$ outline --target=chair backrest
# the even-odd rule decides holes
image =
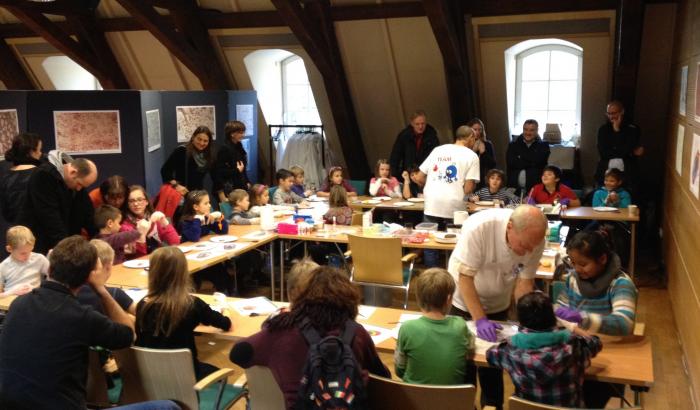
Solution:
[[[573,409],[568,407],[564,407],[542,404],[530,401],[514,396],[510,397],[508,405],[510,410],[568,410]],[[641,407],[633,407],[631,408],[624,408],[627,410],[641,410]]]
[[[187,409],[194,410],[199,409],[198,398],[194,388],[196,381],[190,349],[173,349],[169,350],[132,347],[114,352],[122,378],[123,386],[121,403],[128,404],[151,400],[175,400]]]
[[[285,399],[271,371],[268,367],[260,366],[253,366],[245,370],[249,397],[249,407],[251,410],[282,409],[287,408]]]
[[[384,238],[348,235],[349,243],[349,248],[352,253],[353,273],[353,280],[359,282],[373,283],[397,286],[403,286],[404,283],[403,278],[402,247],[400,238]]]
[[[370,407],[375,410],[390,409],[415,410],[430,410],[434,409],[447,410],[461,410],[474,408],[474,402],[477,388],[473,385],[422,385],[406,383],[370,374],[368,388],[368,396]]]
[[[358,195],[366,195],[367,193],[367,181],[363,180],[349,180],[350,185],[355,189]]]
[[[353,212],[351,221],[351,225],[356,226],[361,226],[363,221],[362,222],[363,213],[361,212]]]
[[[276,193],[277,187],[277,186],[271,186],[268,188],[269,198],[270,203],[272,203],[272,199],[274,196],[275,191]]]
[[[219,204],[219,208],[226,220],[229,220],[231,216],[232,212],[232,206],[230,203],[226,202],[220,202]]]

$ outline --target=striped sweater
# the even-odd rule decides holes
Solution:
[[[520,204],[520,198],[507,189],[503,188],[495,193],[491,193],[488,187],[483,187],[476,191],[474,195],[478,196],[480,201],[491,201],[497,199],[503,202],[507,206]]]
[[[580,324],[580,327],[591,332],[612,335],[627,335],[632,334],[634,327],[637,296],[637,289],[629,276],[620,270],[619,256],[613,255],[607,269],[612,269],[618,272],[604,292],[596,298],[587,298],[582,295],[579,290],[578,280],[576,272],[572,272],[565,276],[565,289],[558,294],[555,308],[559,306],[568,307],[580,311],[583,320]]]

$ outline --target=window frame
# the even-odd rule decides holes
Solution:
[[[546,112],[555,111],[550,109],[549,98],[549,94],[551,81],[551,51],[561,51],[573,55],[578,58],[577,90],[575,112],[575,123],[571,124],[572,130],[572,134],[562,135],[562,141],[571,141],[576,133],[580,133],[583,77],[582,78],[583,58],[583,50],[579,48],[557,43],[550,43],[548,44],[541,44],[530,47],[518,53],[514,56],[515,62],[515,82],[514,99],[513,124],[516,129],[524,123],[527,118],[522,118],[522,72],[523,60],[529,56],[542,52],[550,52],[550,57],[547,75],[547,99],[548,97]],[[543,127],[547,124],[540,124]]]

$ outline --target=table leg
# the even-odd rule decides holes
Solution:
[[[634,280],[635,273],[635,269],[636,247],[636,223],[632,221],[631,226],[631,247],[630,251],[629,270],[630,275]]]
[[[284,258],[285,244],[285,240],[280,239],[279,249],[280,259],[280,301],[284,301]]]
[[[274,263],[274,240],[269,243],[270,265],[270,273],[271,295],[271,299],[269,300],[274,300],[275,291],[275,286]]]

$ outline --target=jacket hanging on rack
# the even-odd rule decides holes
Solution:
[[[277,163],[277,169],[283,168],[288,169],[294,165],[300,166],[305,172],[305,183],[308,185],[315,184],[316,188],[320,187],[326,175],[323,165],[322,156],[322,135],[316,132],[295,133],[287,139],[286,146],[283,150],[282,157]],[[325,149],[326,159],[326,165],[331,163],[331,155],[327,145]],[[279,144],[278,147],[278,160],[280,153]]]

